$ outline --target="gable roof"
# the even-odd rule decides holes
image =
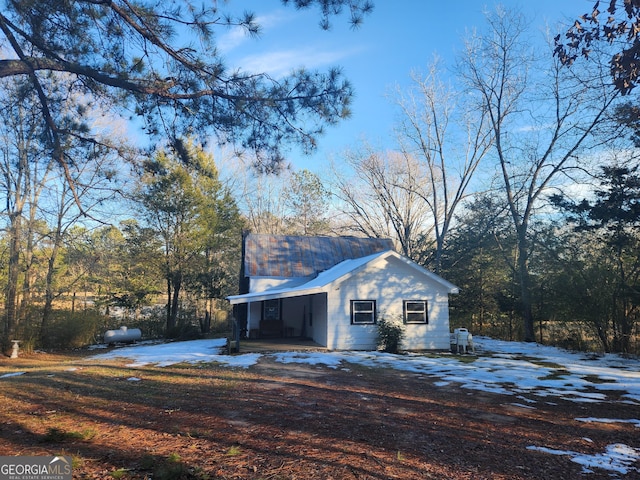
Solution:
[[[283,298],[309,295],[326,291],[330,285],[354,274],[372,262],[391,257],[395,257],[420,273],[446,288],[449,293],[458,293],[459,288],[445,280],[441,277],[425,269],[409,259],[391,250],[387,250],[363,257],[345,260],[325,271],[321,272],[314,278],[305,283],[292,287],[276,287],[262,291],[227,297],[231,304],[247,303],[254,301],[261,301],[278,298]]]
[[[248,234],[244,240],[244,275],[248,277],[307,277],[314,276],[346,260],[360,258],[384,251],[394,249],[391,239],[375,238],[341,237],[317,237],[282,235]]]

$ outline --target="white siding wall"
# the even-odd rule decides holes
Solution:
[[[378,316],[397,317],[401,321],[403,312],[403,300],[427,300],[429,324],[410,324],[405,326],[406,337],[402,348],[414,350],[425,349],[449,349],[448,295],[444,288],[395,258],[391,258],[369,266],[330,290],[327,298],[329,325],[327,331],[327,348],[339,350],[370,350],[376,348],[376,325],[351,325],[350,300],[376,300]]]
[[[304,277],[289,278],[277,277],[250,277],[249,292],[263,292],[269,289],[272,289],[276,287],[283,288],[294,287],[310,280],[310,278]]]
[[[316,343],[323,346],[327,346],[327,295],[323,293],[321,294],[317,294],[312,297],[313,320],[313,324],[308,334],[312,339]]]

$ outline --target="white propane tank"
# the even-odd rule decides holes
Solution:
[[[104,337],[104,343],[109,344],[120,342],[133,342],[141,339],[141,330],[137,328],[129,329],[125,326],[121,326],[119,330],[109,330],[105,332]]]

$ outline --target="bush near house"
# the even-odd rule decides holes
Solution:
[[[398,353],[401,344],[405,334],[404,325],[401,320],[394,318],[389,318],[382,315],[377,320],[378,340],[377,344],[379,350],[388,353]]]

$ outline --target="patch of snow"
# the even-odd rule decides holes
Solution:
[[[602,418],[587,417],[583,418],[575,418],[576,421],[586,422],[601,423],[627,423],[632,424],[636,427],[640,428],[640,419],[620,419]]]
[[[555,455],[565,455],[571,457],[572,461],[583,466],[583,473],[593,473],[592,468],[598,468],[627,475],[630,472],[640,472],[638,468],[631,466],[640,459],[640,450],[623,444],[613,444],[607,446],[605,452],[591,455],[584,454],[572,451],[552,449],[545,447],[529,446],[527,449]]]
[[[327,367],[336,369],[342,363],[342,359],[320,352],[311,352],[307,353],[297,352],[279,352],[272,355],[277,362],[288,364],[291,363],[298,363],[312,365],[317,365],[321,364],[327,366]]]
[[[523,396],[517,396],[516,398],[529,403],[537,403],[537,401],[535,400],[530,399]]]
[[[11,377],[18,376],[26,374],[26,372],[11,372],[13,373],[8,373],[1,375],[0,374],[0,378],[6,378]]]
[[[533,406],[515,402],[514,403],[510,403],[509,405],[521,408],[528,409],[535,409],[537,408]]]
[[[159,344],[129,346],[115,349],[108,352],[96,355],[90,358],[97,360],[104,359],[124,358],[136,360],[126,366],[135,368],[153,364],[161,367],[181,363],[217,362],[220,357],[228,357],[220,354],[226,345],[226,339],[212,339],[210,340],[199,340],[183,342],[175,342]]]

